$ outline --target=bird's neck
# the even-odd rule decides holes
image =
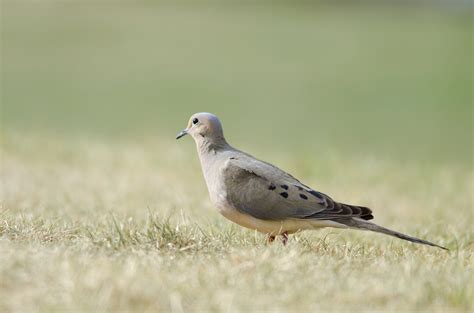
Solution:
[[[200,155],[216,154],[220,151],[223,150],[228,149],[231,147],[230,146],[227,142],[224,137],[217,137],[215,138],[198,136],[200,137],[196,138],[196,143],[199,154]]]
[[[225,140],[224,138],[220,138],[220,140],[210,140],[204,137],[196,139],[196,143],[199,157],[203,173],[209,192],[212,201],[216,200],[212,197],[218,193],[215,189],[219,184],[219,171],[220,167],[219,164],[221,159],[222,161],[222,156],[225,152],[233,149]]]
[[[200,137],[196,139],[196,143],[199,157],[202,169],[204,173],[205,178],[208,184],[213,178],[211,177],[216,164],[220,158],[219,157],[223,152],[233,149],[226,141],[223,137],[217,139],[215,138]]]

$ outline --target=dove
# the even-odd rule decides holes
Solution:
[[[313,230],[326,227],[355,229],[376,232],[392,236],[415,243],[427,245],[447,250],[446,248],[428,241],[409,236],[377,225],[371,221],[374,217],[371,209],[363,206],[345,204],[334,200],[324,193],[314,190],[286,172],[271,164],[258,159],[229,145],[225,138],[221,121],[212,113],[195,113],[189,120],[187,127],[178,134],[176,140],[188,135],[194,139],[211,202],[225,218],[241,226],[266,234],[268,242],[273,242],[277,236],[281,236],[283,244],[287,243],[290,234],[305,230]]]

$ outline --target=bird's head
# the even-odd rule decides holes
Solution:
[[[196,141],[204,139],[208,141],[217,141],[224,140],[223,131],[222,125],[218,118],[214,114],[208,113],[197,113],[192,115],[188,123],[187,128],[183,130],[177,135],[176,139],[179,139],[183,137],[188,134],[192,136],[194,139]]]

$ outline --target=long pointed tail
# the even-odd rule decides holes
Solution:
[[[428,241],[409,236],[377,225],[371,222],[362,219],[356,218],[349,218],[347,219],[338,219],[337,222],[341,223],[355,229],[366,230],[381,233],[392,236],[415,243],[427,245],[443,249],[448,251],[448,249],[439,245],[432,243]]]

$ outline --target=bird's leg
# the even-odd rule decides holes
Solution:
[[[282,236],[282,241],[284,245],[286,245],[288,241],[289,237],[288,233],[286,232],[285,232],[281,234]]]
[[[273,243],[276,238],[274,235],[269,234],[267,238],[267,243],[269,244]]]

